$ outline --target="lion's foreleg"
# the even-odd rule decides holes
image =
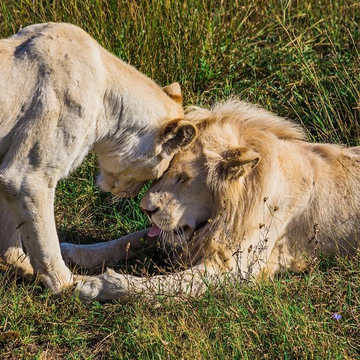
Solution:
[[[79,296],[85,302],[93,300],[103,301],[116,300],[126,301],[137,296],[148,298],[153,298],[157,296],[180,297],[194,297],[199,296],[205,292],[209,283],[216,279],[212,273],[208,271],[204,265],[202,264],[185,271],[168,275],[159,275],[147,278],[121,274],[109,269],[103,274],[99,276],[86,278],[77,285]]]
[[[22,226],[18,227],[21,234],[21,239],[30,257],[30,261],[35,272],[39,274],[44,284],[54,292],[59,292],[63,288],[73,283],[72,275],[70,271],[66,266],[61,256],[60,248],[55,225],[53,205],[54,200],[55,188],[50,186],[49,182],[39,177],[31,176],[21,176],[20,170],[18,174],[3,174],[0,180],[0,190],[3,194],[11,207],[14,214],[14,221]],[[21,179],[16,183],[12,179]]]
[[[143,245],[142,239],[144,239],[148,231],[149,230],[143,230],[125,236],[121,238],[107,242],[102,242],[100,243],[79,245],[67,243],[62,243],[61,248],[62,256],[66,262],[82,266],[84,268],[91,270],[98,270],[124,259],[129,259],[133,257],[138,249]]]
[[[41,277],[46,286],[56,293],[62,290],[62,288],[72,285],[73,281],[71,272],[66,266],[62,258],[53,213],[53,194],[48,192],[46,202],[38,199],[28,207],[28,211],[22,231],[22,238],[25,246],[30,256],[31,263],[35,270]]]

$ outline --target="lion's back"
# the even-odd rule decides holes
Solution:
[[[106,51],[83,30],[73,25],[64,23],[48,23],[33,25],[25,28],[9,38],[0,40],[0,55],[2,59],[0,66],[0,93],[0,155],[7,147],[7,138],[10,142],[12,136],[10,132],[21,122],[30,122],[32,117],[38,121],[41,117],[41,112],[53,114],[61,110],[60,104],[82,104],[91,103],[95,92],[100,92],[106,81],[106,75],[103,57]]]
[[[12,76],[12,82],[8,83],[7,89],[11,91],[12,86],[16,80],[23,85],[28,79],[29,75],[47,76],[51,77],[52,83],[70,81],[75,77],[77,81],[91,77],[92,73],[99,76],[103,67],[103,63],[102,54],[106,52],[94,39],[79,27],[65,23],[48,23],[42,24],[32,25],[23,29],[16,34],[7,39],[0,40],[0,50],[3,60],[0,69],[2,75]]]

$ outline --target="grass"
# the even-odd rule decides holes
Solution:
[[[351,145],[359,145],[360,67],[360,4],[354,0],[326,0],[279,1],[245,0],[241,1],[195,0],[174,1],[56,0],[0,0],[0,36],[5,37],[14,33],[22,26],[45,21],[68,21],[83,27],[107,49],[163,85],[178,80],[182,85],[186,105],[196,104],[205,106],[234,94],[304,124],[311,140],[336,142]],[[147,358],[154,359],[281,358],[354,359],[360,354],[360,258],[349,260],[322,261],[306,274],[286,274],[273,281],[250,286],[229,283],[210,289],[203,298],[181,303],[166,301],[155,307],[137,300],[125,306],[117,303],[83,305],[69,293],[54,298],[36,282],[25,282],[4,271],[0,276],[0,359],[30,358],[45,359],[120,359]],[[95,156],[91,153],[82,166],[68,179],[57,185],[56,220],[61,240],[76,242],[109,240],[146,226],[146,220],[137,207],[138,199],[115,202],[108,194],[101,194],[94,184],[98,169]],[[334,312],[342,316],[340,320],[332,319]]]

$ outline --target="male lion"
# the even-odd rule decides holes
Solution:
[[[104,261],[110,263],[126,256],[132,256],[141,236],[158,237],[164,247],[171,250],[174,262],[180,271],[168,276],[155,276],[148,279],[118,274],[111,270],[98,277],[90,277],[81,284],[81,296],[86,299],[108,300],[121,298],[150,289],[157,293],[177,294],[183,292],[193,295],[201,294],[206,288],[205,284],[223,274],[229,273],[241,279],[252,279],[287,269],[297,271],[305,269],[319,252],[326,256],[354,254],[359,244],[360,196],[360,147],[346,149],[337,145],[308,143],[301,128],[260,108],[235,100],[231,100],[217,105],[210,111],[194,107],[187,115],[187,119],[197,125],[200,135],[190,147],[176,155],[166,173],[158,180],[153,183],[141,202],[141,206],[148,215],[153,225],[150,231],[146,230],[109,243],[81,246],[66,244],[62,246],[67,258],[90,268]]]
[[[167,168],[175,152],[192,141],[196,131],[193,125],[180,121],[184,115],[182,108],[180,86],[176,83],[162,89],[151,80],[109,53],[80,28],[69,24],[46,23],[27,27],[11,37],[0,41],[0,155],[0,255],[5,261],[18,266],[23,274],[37,272],[46,286],[56,293],[73,282],[72,275],[62,259],[54,221],[53,208],[55,189],[57,182],[72,172],[92,148],[97,153],[101,170],[100,187],[122,197],[135,196],[146,180],[158,178]]]

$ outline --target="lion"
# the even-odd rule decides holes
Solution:
[[[47,288],[56,293],[73,283],[73,275],[62,259],[54,218],[54,199],[56,183],[66,177],[78,167],[88,152],[92,149],[97,155],[100,167],[99,187],[120,197],[132,197],[138,193],[145,181],[159,178],[167,168],[175,153],[190,144],[196,134],[196,128],[190,123],[183,120],[184,116],[180,85],[176,83],[162,88],[150,79],[108,52],[79,27],[65,23],[46,23],[26,27],[13,36],[0,41],[1,62],[0,67],[0,199],[0,255],[3,260],[17,267],[22,275],[38,273]]]
[[[161,294],[198,296],[206,290],[208,285],[225,276],[233,276],[237,279],[255,281],[260,278],[272,277],[277,273],[287,270],[296,271],[306,270],[320,254],[325,257],[354,255],[359,245],[360,231],[360,147],[346,148],[338,145],[307,142],[304,131],[299,125],[274,115],[259,107],[233,99],[214,106],[211,110],[194,107],[186,114],[186,119],[197,126],[199,135],[191,146],[175,155],[169,168],[160,179],[153,182],[140,204],[152,223],[152,229],[132,234],[111,242],[93,245],[80,245],[62,244],[67,259],[89,268],[104,263],[110,264],[126,256],[130,258],[135,254],[141,238],[160,242],[171,256],[176,267],[175,273],[144,278],[117,273],[110,269],[102,275],[90,277],[84,280],[79,288],[81,299],[94,300],[128,299],[131,294]]]

